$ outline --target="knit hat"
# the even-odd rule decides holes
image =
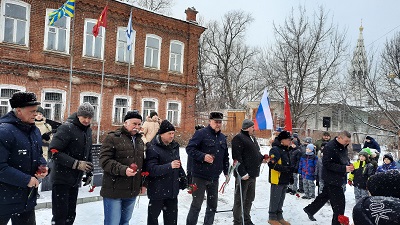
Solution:
[[[278,132],[282,132],[284,130],[280,127],[277,127],[276,130]]]
[[[40,102],[37,101],[37,98],[35,94],[31,92],[15,92],[12,97],[9,101],[12,108],[20,108],[28,106],[40,105]]]
[[[242,126],[242,130],[248,129],[249,128],[253,126],[254,126],[254,122],[249,119],[245,119],[244,121],[243,119]]]
[[[293,133],[293,138],[298,138],[298,133]]]
[[[149,116],[151,117],[149,118],[151,118],[156,115],[157,116],[158,116],[157,112],[153,111],[154,112],[151,112]]]
[[[314,145],[312,144],[308,144],[306,148],[311,150],[314,151]]]
[[[383,156],[383,160],[386,158],[390,160],[392,163],[393,161],[393,156],[390,154],[392,153],[388,153]]]
[[[365,139],[371,140],[374,139],[370,136],[366,136]]]
[[[36,109],[37,112],[42,114],[43,115],[44,115],[44,111],[45,112],[43,108],[40,106],[39,105],[37,111]]]
[[[312,138],[310,137],[306,137],[304,140],[305,142],[309,144],[312,143]]]
[[[278,141],[280,141],[286,139],[291,139],[292,137],[290,133],[291,132],[286,131],[282,131],[282,133],[281,131],[277,137]]]
[[[167,120],[163,120],[160,125],[160,127],[158,133],[161,134],[172,131],[175,131],[175,127]]]
[[[134,111],[128,111],[124,118],[124,122],[129,119],[136,118],[136,119],[140,119],[142,122],[142,117],[137,110],[132,110]]]
[[[94,117],[94,108],[89,102],[85,102],[83,103],[78,107],[77,116],[80,116],[92,118]]]
[[[367,189],[373,197],[374,196],[384,196],[400,198],[400,172],[397,170],[388,170],[388,171],[380,173],[378,173],[370,177],[367,182]]]
[[[370,152],[369,154],[367,150],[370,150],[365,148],[363,149],[359,152],[359,155],[363,155],[364,156],[368,159],[370,154]]]
[[[353,209],[353,219],[354,225],[389,225],[400,224],[400,216],[399,212],[400,204],[400,199],[391,197],[375,196],[368,196],[370,197],[365,197],[359,200],[356,204]]]
[[[222,121],[223,119],[223,114],[220,112],[211,112],[209,116],[209,119],[218,121]]]

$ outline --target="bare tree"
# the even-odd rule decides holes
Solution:
[[[254,60],[258,52],[257,49],[250,47],[244,43],[244,38],[247,26],[254,20],[251,16],[241,11],[232,11],[224,15],[222,24],[216,21],[212,21],[208,23],[206,32],[202,36],[201,44],[199,52],[199,71],[200,93],[198,101],[201,105],[197,107],[228,108],[237,108],[242,106],[252,91],[253,84],[257,82],[255,78],[256,73],[254,64]]]
[[[170,9],[174,6],[174,0],[119,0],[131,3],[135,3],[139,6],[147,9],[152,11],[169,14],[170,13]]]
[[[283,99],[283,94],[284,86],[288,87],[293,123],[295,127],[301,127],[306,120],[308,116],[312,116],[306,111],[314,111],[320,109],[311,109],[311,107],[328,100],[330,92],[334,86],[333,82],[337,80],[339,71],[339,67],[346,53],[345,32],[340,32],[337,27],[330,23],[329,16],[321,6],[319,12],[315,12],[313,17],[309,18],[306,14],[306,9],[300,6],[297,15],[294,9],[282,25],[278,25],[274,24],[274,28],[276,43],[266,51],[262,60],[260,60],[260,69],[267,80],[275,82],[269,88],[272,96],[278,94],[280,99]]]

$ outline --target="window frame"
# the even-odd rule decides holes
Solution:
[[[113,101],[112,114],[112,125],[115,126],[119,126],[123,124],[124,123],[123,119],[125,115],[126,114],[121,114],[121,123],[117,123],[114,119],[115,115],[116,101],[118,98],[125,99],[127,100],[127,112],[131,110],[131,98],[130,96],[122,95],[114,95]]]
[[[149,113],[145,113],[144,105],[145,101],[148,101],[155,102],[155,107],[154,111],[157,112],[158,112],[159,103],[158,99],[154,98],[142,98],[141,105],[141,113],[144,121],[146,121],[146,117],[150,115],[150,111]]]
[[[29,47],[29,41],[30,25],[30,21],[31,5],[28,3],[22,1],[10,0],[3,0],[1,1],[0,10],[0,42],[2,43],[6,43],[21,46]],[[26,17],[25,38],[25,44],[23,45],[17,43],[13,41],[14,42],[6,42],[4,41],[5,25],[5,7],[7,3],[9,3],[21,6],[26,8]],[[16,33],[13,34],[13,39],[16,39]],[[14,28],[16,28],[16,25],[14,25]]]
[[[98,100],[97,111],[95,109],[95,113],[94,117],[96,119],[91,121],[96,124],[99,122],[99,117],[101,109],[101,95],[97,93],[93,92],[81,92],[80,95],[80,103],[81,105],[84,101],[83,100],[85,96],[97,97]]]
[[[41,105],[44,109],[48,108],[43,104],[52,104],[50,103],[46,103],[45,100],[45,95],[47,92],[58,93],[62,95],[61,112],[60,119],[62,120],[59,122],[63,122],[65,121],[64,118],[66,107],[66,91],[58,89],[50,88],[46,88],[41,90]],[[46,118],[52,120],[57,121],[55,120],[54,119],[54,111],[53,114],[49,116],[48,114]]]
[[[168,69],[170,72],[177,73],[183,73],[183,69],[184,55],[184,43],[180,41],[176,40],[171,40],[170,43],[169,56],[169,60]],[[176,55],[178,54],[172,53],[172,44],[176,44],[181,45],[181,53],[180,68],[177,70],[173,70],[170,68],[172,59],[172,54]],[[176,62],[176,57],[175,60]]]
[[[94,19],[86,18],[85,17],[84,22],[83,40],[82,57],[83,57],[100,60],[102,60],[104,59],[105,41],[106,30],[103,26],[99,27],[99,35],[97,35],[102,37],[102,45],[100,55],[101,55],[100,58],[98,58],[94,56],[95,50],[95,41],[97,37],[94,37],[93,33],[87,34],[87,25],[88,23],[92,23],[96,24],[98,20]],[[92,46],[92,50],[93,56],[85,55],[86,51],[86,45],[87,35],[90,35],[91,38],[93,38]]]
[[[66,32],[65,47],[65,51],[54,50],[52,49],[47,49],[48,39],[49,28],[52,27],[53,27],[58,30],[60,29],[49,25],[49,13],[50,13],[57,9],[53,9],[47,8],[46,10],[45,23],[43,49],[45,51],[58,52],[56,53],[69,54],[70,52],[70,45],[71,25],[71,18],[67,16],[62,17],[66,19]],[[58,46],[58,31],[57,34],[57,39],[56,37],[57,44],[57,48]]]
[[[134,65],[135,49],[136,35],[136,31],[134,30],[132,31],[133,37],[133,41],[131,47],[131,51],[127,50],[127,41],[125,38],[124,47],[125,51],[124,54],[124,58],[127,57],[126,52],[131,52],[131,57],[130,61],[131,65]],[[119,26],[118,28],[117,26],[117,31],[116,48],[115,61],[117,62],[124,63],[128,63],[128,62],[127,58],[126,61],[118,61],[118,54],[119,36],[119,31],[122,30],[123,30],[125,34],[127,28],[125,27]]]
[[[160,70],[160,65],[161,53],[162,39],[161,37],[154,34],[146,34],[145,44],[144,53],[144,67],[147,68]],[[158,58],[157,67],[147,66],[146,65],[147,52],[147,48],[148,38],[154,38],[159,40],[159,44],[158,49],[159,50],[158,54]],[[153,58],[153,52],[152,50],[151,59],[151,63],[149,64],[153,64],[154,59]]]
[[[177,127],[179,127],[181,122],[182,106],[182,105],[181,101],[173,100],[167,100],[166,105],[166,119],[172,124]],[[170,110],[168,109],[169,105],[169,103],[173,103],[178,104],[178,109],[177,113],[178,113],[177,122],[178,123],[174,124],[173,121],[168,120],[168,112],[173,110]]]
[[[20,86],[9,84],[0,84],[0,92],[3,89],[12,89],[22,91],[24,91],[22,92],[26,91],[26,88],[22,86]],[[7,101],[7,108],[6,112],[7,111],[4,115],[10,111],[12,110],[11,106],[9,102],[9,98],[8,97],[3,99],[0,95],[0,101]],[[4,106],[6,105],[1,105],[1,103],[0,102],[0,106]],[[3,116],[2,114],[1,116]]]

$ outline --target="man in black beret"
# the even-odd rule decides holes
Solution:
[[[142,117],[137,110],[127,112],[125,116],[123,126],[114,131],[108,133],[103,142],[101,148],[99,161],[101,166],[104,171],[100,194],[103,198],[104,212],[104,224],[128,224],[133,212],[136,199],[140,192],[145,192],[145,189],[141,187],[141,172],[143,164],[145,147],[142,136],[139,132],[142,124]]]
[[[37,109],[40,104],[37,100],[35,94],[31,92],[16,92],[9,101],[13,111],[9,112],[0,119],[0,169],[1,173],[0,186],[1,197],[0,206],[0,224],[7,224],[11,218],[12,224],[17,224],[32,225],[36,224],[34,207],[35,207],[37,198],[38,178],[44,178],[47,174],[47,170],[46,161],[42,155],[42,138],[39,130],[35,125],[35,117],[37,114]]]
[[[220,174],[223,172],[226,178],[226,183],[230,182],[229,181],[228,171],[229,167],[229,156],[226,137],[221,131],[223,116],[222,112],[211,112],[209,116],[209,125],[203,129],[197,130],[189,142],[186,148],[186,151],[191,159],[192,167],[191,171],[193,176],[192,181],[199,189],[192,193],[193,198],[186,221],[186,225],[196,225],[204,198],[205,191],[207,191],[207,207],[204,220],[204,225],[209,225],[213,224],[218,202],[218,182]]]

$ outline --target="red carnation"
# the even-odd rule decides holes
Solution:
[[[197,190],[198,188],[196,184],[189,184],[188,188],[186,189],[188,189],[188,193],[191,194]]]
[[[54,154],[60,152],[56,149],[52,149],[50,150],[52,154]]]
[[[149,176],[149,172],[145,171],[141,173],[141,176],[144,177]]]
[[[342,225],[349,225],[349,219],[348,217],[343,215],[339,215],[338,218],[339,223]]]
[[[133,171],[137,171],[138,167],[136,163],[131,163],[133,164],[130,164],[129,168],[133,170]]]
[[[297,192],[296,194],[296,197],[299,198],[300,198],[300,196]]]
[[[264,160],[268,160],[269,159],[269,155],[267,154],[264,155]]]
[[[89,192],[93,192],[96,186],[95,185],[91,185],[89,191]]]

